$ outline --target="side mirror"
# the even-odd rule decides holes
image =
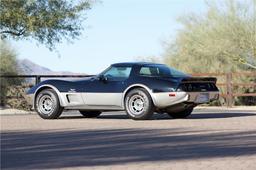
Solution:
[[[103,76],[105,75],[100,75],[99,78],[100,81],[106,82],[108,80],[107,77]]]

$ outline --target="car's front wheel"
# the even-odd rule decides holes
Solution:
[[[79,110],[79,111],[84,117],[89,118],[93,118],[97,117],[102,113],[99,111],[91,111],[83,110]]]
[[[182,111],[176,112],[167,112],[169,116],[176,119],[181,118],[185,118],[189,116],[189,114],[190,116],[193,110],[193,107],[189,107],[191,108],[188,108]]]
[[[46,90],[42,90],[36,97],[35,102],[35,108],[38,114],[38,115],[44,119],[54,119],[58,118],[61,114],[63,110],[63,107],[60,106],[60,104],[58,96],[54,90],[50,89],[44,89]]]
[[[150,119],[152,116],[154,112],[154,105],[150,95],[146,90],[142,88],[140,88],[132,90],[126,95],[125,100],[125,107],[127,115],[131,118],[135,120],[141,120]]]

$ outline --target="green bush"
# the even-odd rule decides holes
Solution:
[[[14,51],[5,41],[1,40],[0,41],[0,74],[1,76],[10,75],[16,75],[18,74],[16,58],[16,55]],[[20,85],[22,81],[22,79],[12,78],[7,78],[1,77],[0,80],[0,105],[4,106],[6,103],[6,98],[7,88],[12,85]]]

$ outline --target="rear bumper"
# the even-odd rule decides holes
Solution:
[[[213,91],[209,92],[170,92],[154,93],[152,94],[152,98],[155,106],[159,108],[164,108],[180,103],[188,102],[191,103],[199,104],[211,102],[211,101],[216,100],[219,98],[219,92],[217,91]],[[201,95],[204,94],[208,95],[209,99],[208,101],[202,102],[198,102],[198,99],[200,95]]]
[[[201,104],[200,103],[200,102],[197,102],[197,100],[199,96],[199,95],[204,94],[208,94],[209,96],[209,102],[211,102],[211,101],[219,99],[219,92],[189,92],[188,95],[188,101],[186,102],[192,102]],[[207,102],[201,102],[203,103],[209,103]]]

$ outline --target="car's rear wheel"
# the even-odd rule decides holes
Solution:
[[[126,95],[125,100],[125,108],[127,115],[131,118],[135,120],[143,120],[150,119],[152,116],[154,112],[154,105],[150,95],[146,90],[142,88],[137,88],[139,89],[134,89],[132,90]]]
[[[97,117],[102,113],[99,111],[89,111],[85,110],[87,111],[83,110],[79,110],[79,111],[84,117],[89,118],[93,118]]]
[[[39,116],[43,118],[44,119],[54,119],[58,118],[61,114],[63,110],[63,107],[60,106],[60,104],[58,96],[54,90],[50,89],[46,89],[39,92],[40,93],[36,96],[35,103],[35,108]]]
[[[191,115],[192,111],[193,111],[193,107],[189,107],[191,108],[188,108],[182,111],[176,112],[168,112],[168,115],[171,117],[176,119],[181,118],[185,118]]]

